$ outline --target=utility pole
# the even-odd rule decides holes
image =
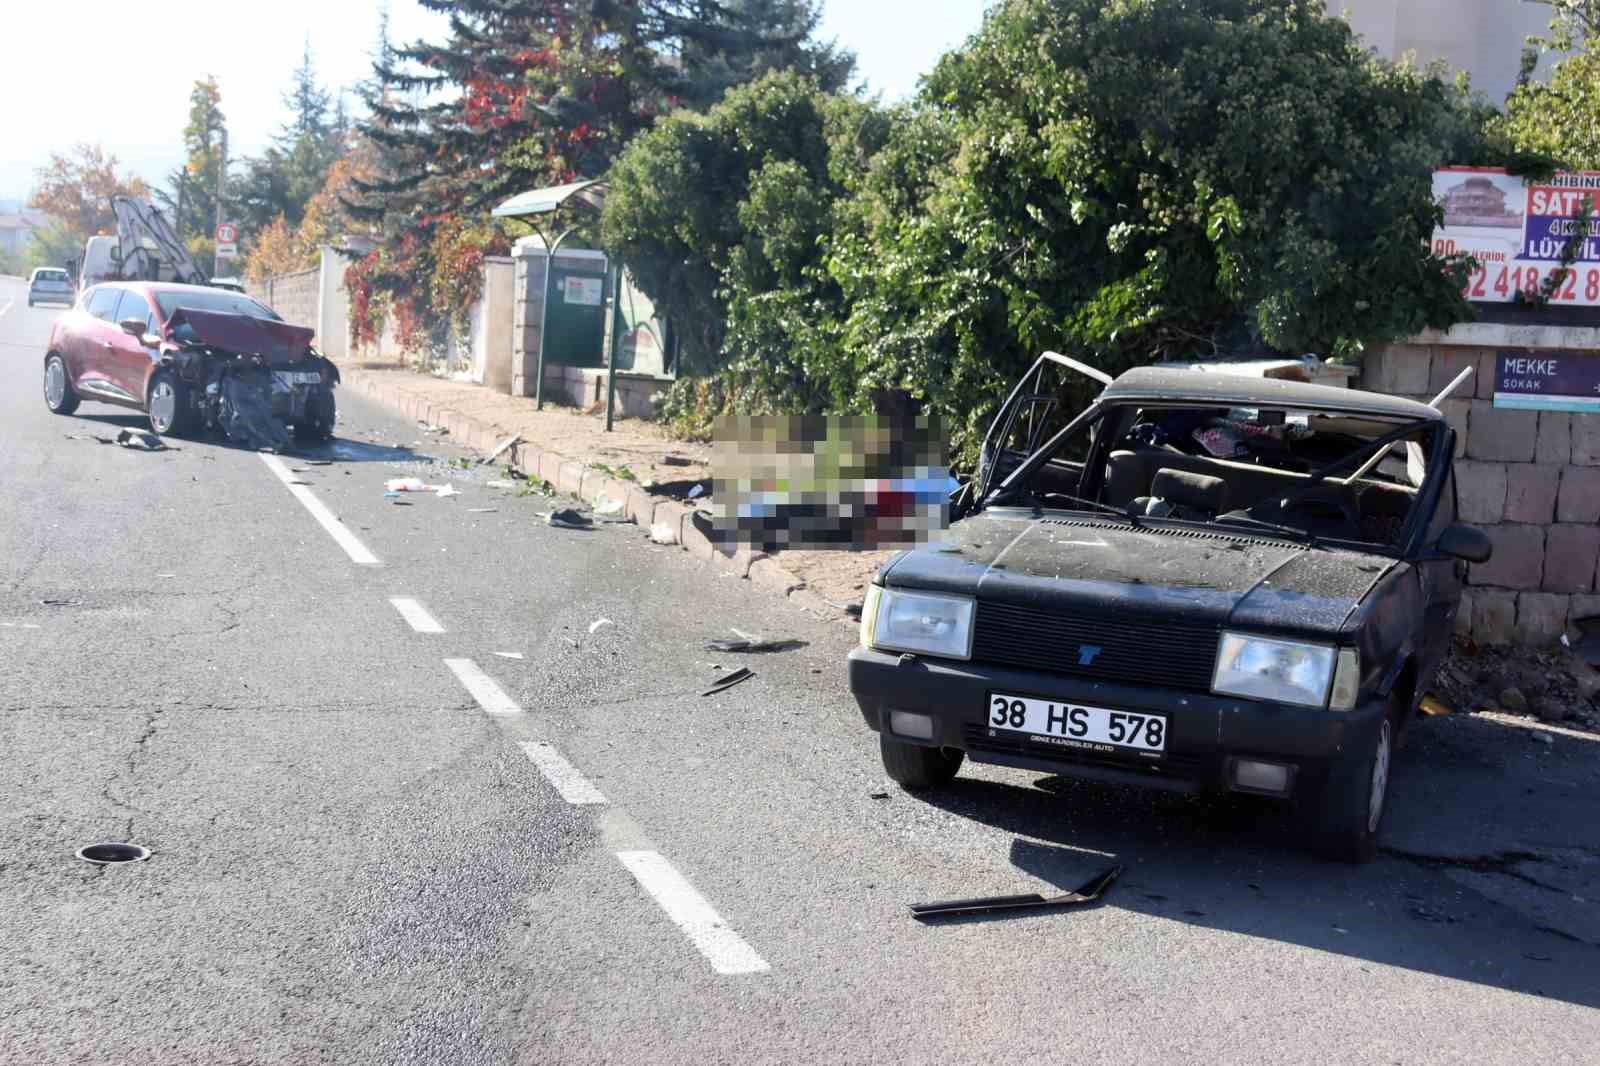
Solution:
[[[220,132],[220,151],[217,180],[216,201],[216,214],[214,234],[214,241],[218,231],[226,220],[225,204],[227,161],[227,131],[225,126]],[[214,255],[213,277],[222,276],[221,255]]]

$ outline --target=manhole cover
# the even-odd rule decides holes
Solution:
[[[83,847],[76,852],[77,857],[87,862],[98,865],[108,865],[143,861],[149,858],[151,852],[142,846],[126,843],[107,842],[95,844]]]

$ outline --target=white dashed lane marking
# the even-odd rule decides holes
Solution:
[[[523,713],[519,705],[470,659],[446,659],[445,663],[486,713],[498,715],[512,715]]]
[[[295,478],[279,457],[259,452],[261,459],[319,524],[326,530],[354,562],[361,565],[376,565],[380,562],[362,543],[305,485],[295,484]]]
[[[607,803],[605,796],[552,746],[541,742],[518,742],[531,760],[568,803],[574,805],[594,805]]]
[[[622,851],[617,853],[619,859],[668,916],[685,934],[718,973],[727,975],[766,972],[771,968],[741,937],[726,925],[714,909],[664,857],[653,851]]]
[[[445,631],[438,621],[415,598],[393,597],[389,601],[416,633],[439,634]]]

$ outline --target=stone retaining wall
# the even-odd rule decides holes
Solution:
[[[1473,567],[1457,627],[1484,641],[1546,644],[1556,641],[1576,620],[1600,614],[1600,415],[1495,408],[1492,397],[1497,354],[1504,351],[1600,357],[1600,329],[1494,326],[1475,323],[1368,354],[1364,361],[1361,388],[1430,401],[1465,367],[1474,367],[1474,377],[1440,407],[1457,433],[1457,490],[1461,520],[1482,527],[1496,547],[1491,562]]]

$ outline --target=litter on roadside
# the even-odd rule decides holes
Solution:
[[[735,635],[735,639],[717,638],[707,640],[704,647],[708,650],[722,652],[778,652],[792,650],[807,646],[807,641],[789,638],[766,639],[758,635],[747,634],[737,629],[730,629]]]
[[[711,688],[702,693],[702,696],[713,695],[732,687],[754,676],[754,672],[747,668],[741,668],[714,682]]]
[[[588,627],[588,631],[591,635],[605,627],[616,624],[607,618],[599,618]]]
[[[660,463],[665,466],[682,467],[693,465],[692,460],[685,457],[672,454],[661,456]]]
[[[513,481],[504,479],[495,479],[485,482],[485,487],[490,489],[509,490],[514,490],[519,487],[517,483]]]
[[[909,907],[913,916],[919,919],[934,917],[991,913],[1001,911],[1046,908],[1087,904],[1098,900],[1120,875],[1123,868],[1117,865],[1097,875],[1076,890],[1048,897],[1035,893],[913,904]]]
[[[697,484],[692,487],[688,493],[688,499],[695,499],[703,495],[705,491],[704,486],[700,484]]]
[[[549,513],[544,516],[548,525],[558,528],[581,530],[588,530],[592,528],[592,524],[588,518],[574,509],[563,509]]]
[[[671,525],[664,523],[654,523],[650,528],[649,538],[653,543],[661,545],[676,545],[678,541],[678,533]]]
[[[523,653],[515,652],[510,652],[498,651],[493,654],[499,657],[514,660],[523,660],[525,657]]]
[[[390,478],[385,483],[386,495],[400,493],[423,493],[430,492],[440,496],[449,496],[459,494],[450,484],[440,485],[429,484],[416,477]]]
[[[521,441],[520,435],[513,435],[496,446],[490,454],[480,461],[481,464],[486,464],[494,462],[497,458],[513,447]]]
[[[472,508],[468,509],[468,513],[480,514],[497,513],[498,508],[489,507],[491,508]]]
[[[167,446],[157,435],[146,431],[123,429],[116,436],[115,443],[123,447],[137,450],[156,451],[166,450]]]
[[[594,512],[597,517],[612,517],[620,515],[625,511],[625,501],[616,499],[603,495],[595,505]]]

